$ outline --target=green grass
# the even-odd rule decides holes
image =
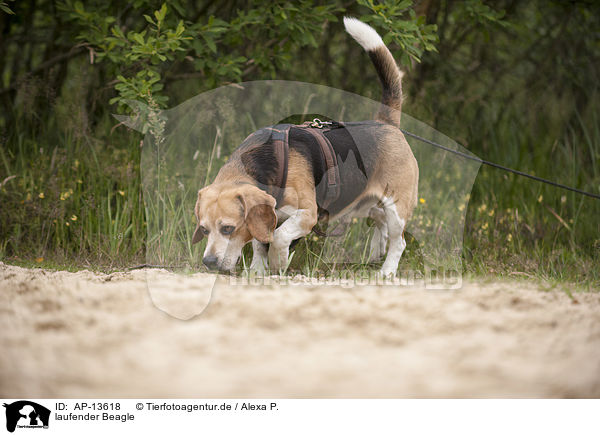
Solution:
[[[108,267],[119,266],[139,261],[144,255],[145,226],[139,176],[139,146],[125,146],[134,136],[114,134],[106,136],[103,140],[95,140],[90,137],[74,137],[51,129],[32,135],[17,126],[9,139],[9,146],[0,148],[0,183],[9,176],[16,176],[5,182],[0,189],[0,199],[3,205],[0,211],[0,258],[5,261],[42,258],[62,263],[64,258],[81,265],[98,264]],[[110,123],[106,119],[106,131],[110,131]]]
[[[121,127],[112,131],[114,121],[107,116],[96,125],[94,132],[74,134],[49,126],[32,131],[26,123],[10,131],[5,144],[0,150],[0,260],[7,263],[72,270],[82,268],[109,271],[147,262],[148,257],[160,264],[183,264],[199,269],[202,246],[192,246],[190,242],[195,222],[190,204],[195,200],[196,186],[187,186],[176,195],[156,195],[157,203],[148,195],[145,209],[139,170],[141,135]],[[560,283],[576,283],[579,288],[596,289],[600,288],[600,201],[544,185],[484,166],[478,175],[468,207],[463,250],[463,269],[469,277],[495,276],[528,279],[533,278]],[[544,177],[597,192],[600,181],[600,124],[594,114],[593,119],[574,127],[559,141],[550,137],[531,137],[513,132],[510,125],[500,126],[488,138],[490,151],[481,157],[523,169]],[[322,238],[312,234],[299,243],[289,265],[290,273],[331,273],[335,267],[323,261],[326,248]],[[369,227],[363,222],[352,229],[344,243],[356,250],[356,256],[363,259],[348,267],[356,271],[370,271],[375,266],[367,264],[364,236]],[[422,269],[423,263],[418,242],[411,240],[401,263],[400,269]],[[216,170],[224,161],[212,158],[206,164]],[[250,246],[244,249],[244,263],[250,264]],[[530,140],[536,145],[531,152],[523,152]],[[160,226],[147,231],[148,222]],[[177,225],[162,225],[166,222],[181,222]]]
[[[521,273],[540,278],[556,280],[560,282],[574,282],[597,287],[600,280],[600,268],[598,262],[600,255],[600,201],[561,189],[502,172],[492,168],[483,167],[477,180],[467,218],[465,253],[469,270],[478,274],[494,274],[507,275]],[[493,150],[487,158],[495,161],[506,162],[548,179],[600,193],[600,125],[596,112],[592,112],[591,119],[586,123],[579,117],[579,125],[569,129],[561,143],[549,137],[527,137],[533,145],[533,152],[520,155],[517,150],[523,149],[515,143],[505,142],[501,130],[492,138]]]

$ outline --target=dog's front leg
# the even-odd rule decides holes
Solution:
[[[252,243],[253,251],[253,255],[250,267],[250,271],[251,270],[257,273],[263,273],[267,270],[268,262],[268,252],[267,245],[253,238]]]
[[[269,260],[269,264],[271,271],[276,273],[285,269],[287,265],[290,244],[294,240],[302,237],[308,234],[317,223],[317,214],[316,207],[309,209],[299,209],[294,212],[290,216],[280,227],[275,230],[274,234],[273,241],[270,245],[268,254]]]

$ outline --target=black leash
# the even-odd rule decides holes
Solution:
[[[560,188],[571,191],[597,199],[600,199],[600,195],[585,191],[569,186],[536,176],[517,170],[467,154],[444,146],[409,132],[405,130],[401,129],[404,134],[436,147],[474,161],[509,172],[525,177]]]
[[[175,269],[176,267],[177,266],[160,265],[144,264],[140,264],[142,265],[131,266],[133,267],[128,267],[128,270],[134,270],[146,268],[154,268],[158,269],[162,268],[167,269]]]

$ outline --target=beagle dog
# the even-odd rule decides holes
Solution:
[[[287,267],[290,244],[311,232],[322,214],[333,220],[347,220],[356,217],[371,217],[375,223],[375,232],[370,244],[370,260],[382,258],[389,242],[389,250],[380,272],[384,276],[395,275],[402,254],[405,248],[404,229],[416,206],[419,172],[416,160],[404,136],[399,128],[402,99],[402,73],[378,33],[371,27],[357,19],[345,17],[344,24],[347,32],[365,49],[376,69],[383,88],[382,104],[374,120],[361,122],[340,123],[341,128],[332,129],[325,134],[335,150],[339,163],[341,195],[324,211],[318,195],[329,167],[324,165],[319,147],[306,132],[306,128],[291,128],[286,136],[285,177],[280,194],[275,194],[272,188],[278,175],[277,164],[272,137],[274,128],[260,130],[252,134],[234,151],[213,182],[199,191],[195,208],[197,223],[192,242],[196,243],[207,236],[207,243],[202,262],[210,269],[231,272],[235,268],[245,244],[252,241],[253,255],[250,268],[258,272],[278,272]]]

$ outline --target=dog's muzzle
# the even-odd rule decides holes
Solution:
[[[218,258],[215,256],[207,256],[203,258],[202,263],[210,270],[217,270],[218,268]]]

